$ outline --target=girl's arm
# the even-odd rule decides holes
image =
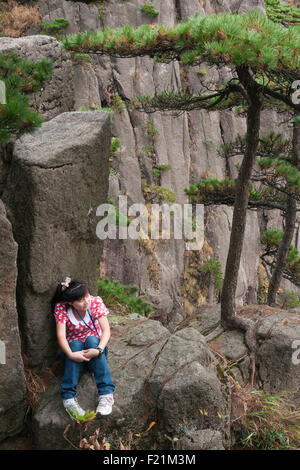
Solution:
[[[98,346],[104,349],[108,343],[111,335],[109,322],[106,316],[103,316],[98,319],[98,322],[101,328],[102,332],[102,336],[100,342]]]
[[[101,328],[102,332],[102,334],[98,347],[104,349],[108,343],[109,340],[111,335],[110,330],[110,328],[108,320],[106,316],[103,316],[98,319],[98,322]],[[97,349],[91,348],[83,351],[86,358],[91,359],[92,357],[96,357],[99,355],[99,351]]]
[[[72,351],[67,341],[66,336],[66,324],[64,323],[58,322],[56,326],[56,330],[58,343],[63,352],[65,353],[67,357],[77,362],[88,361],[89,359],[84,356],[83,351],[73,352]]]

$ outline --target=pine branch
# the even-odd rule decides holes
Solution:
[[[23,59],[14,54],[0,54],[0,80],[4,82],[5,86],[6,104],[0,104],[0,143],[7,143],[10,139],[12,135],[18,136],[25,132],[29,132],[42,124],[42,119],[38,113],[30,109],[29,101],[26,94],[37,92],[50,77],[52,73],[52,63],[48,60],[44,58],[39,62],[34,62]]]
[[[107,54],[116,57],[134,57],[146,55],[164,61],[178,60],[187,65],[195,65],[205,62],[216,65],[225,65],[232,64],[237,67],[244,65],[258,71],[262,74],[272,70],[278,73],[282,70],[293,71],[300,79],[300,61],[298,53],[300,40],[299,27],[293,26],[287,29],[271,21],[265,16],[256,11],[240,15],[225,13],[204,17],[197,15],[177,24],[171,28],[163,25],[143,25],[135,29],[130,26],[113,29],[106,28],[102,31],[79,33],[66,37],[62,43],[67,50],[84,53]]]

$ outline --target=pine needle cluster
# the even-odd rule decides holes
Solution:
[[[44,83],[51,77],[52,71],[52,64],[48,59],[44,58],[38,62],[34,62],[21,58],[14,54],[0,54],[0,80],[5,84],[5,104],[0,104],[0,143],[5,143],[9,141],[12,135],[19,135],[24,132],[28,132],[42,124],[42,119],[37,112],[31,109],[27,95],[30,93],[35,93],[39,91]]]

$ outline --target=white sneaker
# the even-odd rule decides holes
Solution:
[[[107,415],[109,415],[112,411],[112,406],[114,403],[114,401],[113,394],[109,394],[105,395],[99,396],[99,402],[96,410],[96,414]]]
[[[74,398],[71,398],[63,400],[63,404],[66,410],[71,416],[75,418],[78,416],[83,416],[85,415],[85,411],[80,407],[78,403],[77,398],[73,397]]]

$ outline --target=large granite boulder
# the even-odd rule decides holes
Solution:
[[[142,448],[152,448],[155,442],[161,449],[169,442],[164,436],[175,437],[186,437],[188,441],[199,439],[197,432],[209,429],[213,431],[211,447],[206,438],[205,448],[223,448],[227,441],[229,397],[216,372],[216,360],[207,345],[203,336],[193,328],[186,328],[173,335],[158,322],[140,317],[136,319],[125,319],[121,317],[111,318],[112,337],[109,349],[108,361],[113,379],[116,385],[115,404],[111,415],[97,419],[89,425],[88,431],[90,436],[98,426],[101,430],[101,434],[113,442],[117,435],[124,440],[130,432],[137,434],[143,433],[151,423],[155,422],[155,426],[145,435],[147,439]],[[62,405],[60,398],[60,378],[56,377],[45,393],[33,418],[33,439],[35,449],[56,449],[67,448],[71,445],[62,437],[68,424],[72,424]],[[81,405],[87,409],[95,409],[97,401],[97,392],[93,377],[89,374],[82,374],[78,389],[78,398]],[[71,425],[67,436],[78,447],[80,434],[78,428]]]
[[[261,323],[257,333],[259,342],[258,357],[258,361],[259,377],[265,390],[274,394],[285,391],[296,406],[300,406],[300,368],[299,353],[297,358],[297,346],[299,352],[300,337],[300,314],[296,312],[279,312],[265,318]]]
[[[7,437],[15,434],[22,429],[26,406],[24,401],[26,392],[24,369],[21,353],[21,343],[16,306],[17,259],[17,253],[18,247],[13,237],[11,225],[6,216],[6,211],[3,203],[0,199],[0,237],[1,241],[0,248],[0,441]]]
[[[45,123],[35,133],[22,136],[15,144],[10,173],[3,197],[13,229],[15,238],[19,246],[17,295],[19,300],[18,307],[24,339],[25,348],[30,366],[41,366],[52,361],[57,351],[53,317],[50,311],[50,300],[56,286],[66,275],[81,277],[89,283],[91,291],[96,293],[99,266],[102,249],[102,243],[96,234],[97,221],[96,208],[107,200],[108,180],[108,161],[110,149],[110,121],[108,113],[102,112],[84,113],[74,112],[61,114],[52,120]]]

